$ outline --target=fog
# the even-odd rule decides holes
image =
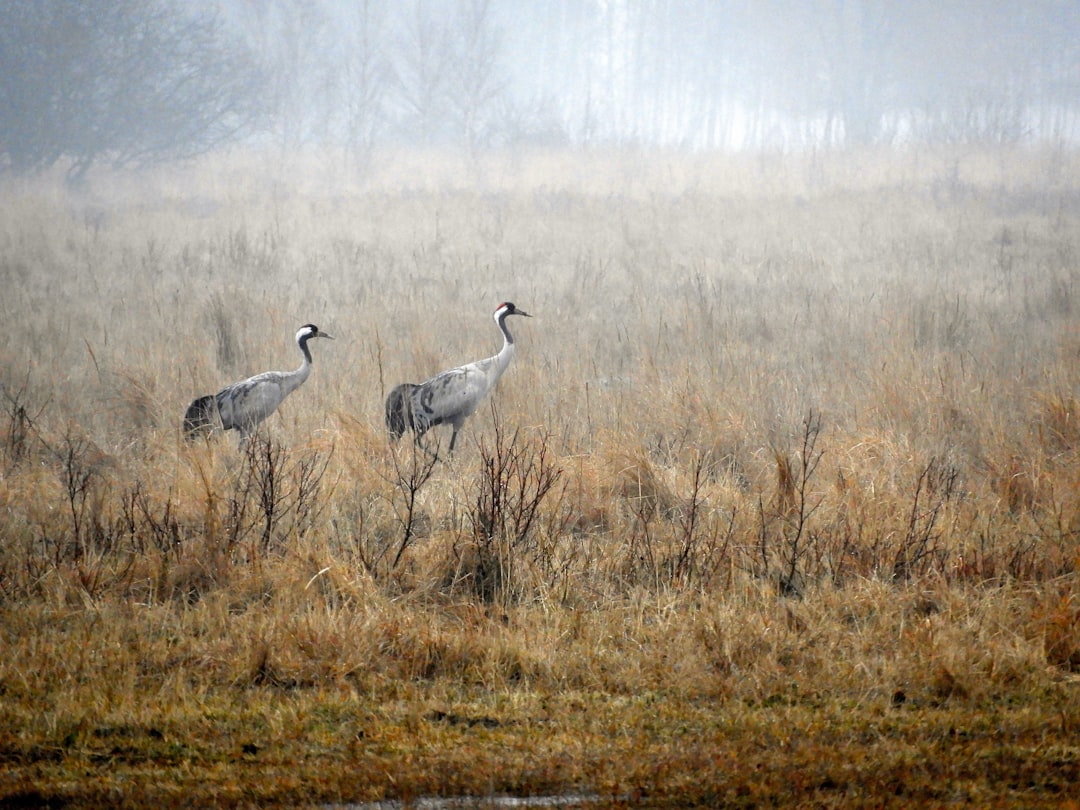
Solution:
[[[873,0],[362,0],[201,0],[190,4],[147,0],[90,1],[9,2],[0,12],[0,170],[26,174],[66,161],[76,179],[98,162],[119,166],[182,159],[237,143],[271,144],[286,150],[314,146],[344,147],[362,164],[379,146],[454,147],[474,153],[491,148],[621,146],[735,152],[753,150],[782,151],[923,143],[1073,146],[1080,136],[1080,4],[1055,0],[1024,2],[884,2]]]
[[[277,72],[282,93],[278,100],[282,132],[304,139],[392,136],[401,139],[465,141],[474,148],[518,140],[548,140],[569,144],[635,144],[730,150],[901,143],[911,139],[1012,141],[1039,138],[1077,138],[1080,100],[1080,5],[1068,2],[875,2],[871,0],[592,0],[441,0],[342,2],[327,0],[217,3],[217,7]]]
[[[301,139],[376,137],[467,142],[471,147],[520,140],[581,144],[641,144],[715,149],[794,148],[930,140],[1013,141],[1076,137],[1080,99],[1080,5],[1061,2],[887,2],[831,0],[610,0],[437,0],[348,2],[237,2],[218,3],[218,7],[279,74],[279,127]]]

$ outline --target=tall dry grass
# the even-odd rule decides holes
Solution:
[[[7,339],[0,351],[0,609],[4,613],[0,719],[8,752],[94,748],[111,729],[147,729],[152,750],[220,716],[216,734],[232,743],[288,736],[297,706],[268,708],[256,698],[266,686],[358,706],[453,703],[477,687],[532,699],[669,692],[742,706],[810,700],[827,693],[859,706],[1058,695],[1080,667],[1080,405],[1080,169],[1074,155],[1006,152],[712,159],[665,155],[534,155],[465,166],[404,156],[362,183],[335,174],[333,157],[263,167],[246,157],[139,179],[102,177],[92,200],[38,185],[10,187],[0,200],[0,268]],[[407,444],[387,447],[380,406],[390,386],[495,352],[500,342],[488,316],[500,300],[512,300],[536,316],[513,324],[519,353],[492,400],[468,422],[453,464],[434,464]],[[189,399],[259,370],[296,367],[295,327],[310,320],[339,338],[315,347],[315,371],[244,452],[232,437],[186,446],[178,421]],[[253,691],[240,709],[229,696],[236,685]],[[415,718],[416,708],[364,709]]]

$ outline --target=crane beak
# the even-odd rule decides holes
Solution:
[[[327,338],[332,340],[336,338],[333,336],[325,332],[320,331],[315,337]]]
[[[521,315],[527,317],[532,317],[530,314],[520,309],[515,309],[515,312],[512,314],[516,314]]]

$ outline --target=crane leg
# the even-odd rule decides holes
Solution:
[[[427,456],[437,459],[439,455],[431,450],[423,443],[422,438],[427,431],[423,429],[414,429],[414,446],[422,450]]]

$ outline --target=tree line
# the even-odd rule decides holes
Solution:
[[[11,0],[0,5],[0,170],[31,174],[64,161],[76,181],[98,162],[119,166],[188,158],[234,142],[263,141],[288,149],[330,143],[364,157],[384,143],[449,146],[471,150],[528,143],[552,146],[634,145],[708,149],[790,149],[918,142],[1075,143],[1080,130],[1080,5],[1059,0],[951,0],[409,0]]]

